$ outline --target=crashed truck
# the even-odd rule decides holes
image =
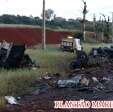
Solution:
[[[7,69],[11,68],[30,67],[36,66],[36,65],[31,59],[28,54],[25,54],[25,50],[26,50],[25,44],[21,45],[17,45],[13,43],[9,43],[5,41],[1,42],[0,43],[0,68],[7,68]]]
[[[88,54],[84,51],[82,50],[84,49],[78,50],[76,54],[77,54],[76,58],[70,63],[70,67],[71,69],[82,68],[89,67],[93,66],[92,67],[96,66],[100,66],[106,63],[113,63],[113,48],[112,46],[110,47],[105,47],[101,48],[103,47],[96,48],[92,48]]]
[[[81,51],[81,46],[80,39],[72,37],[73,36],[69,36],[65,38],[62,38],[61,42],[60,47],[62,50],[63,51],[75,52],[77,50],[75,49],[80,49]]]

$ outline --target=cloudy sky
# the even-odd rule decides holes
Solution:
[[[0,15],[3,14],[13,14],[18,15],[16,14],[29,16],[31,15],[36,16],[40,16],[42,11],[42,0],[0,0]],[[46,0],[46,9],[50,9],[49,8],[53,9],[56,15],[62,17],[69,18],[73,18],[82,17],[82,10],[83,4],[81,0]],[[87,19],[88,19],[92,20],[94,12],[98,18],[100,17],[100,13],[104,13],[105,15],[109,15],[111,18],[111,12],[113,12],[113,0],[86,0],[89,12],[87,15]]]

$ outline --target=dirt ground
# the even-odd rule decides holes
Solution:
[[[70,78],[70,75],[84,74],[84,76],[90,79],[93,77],[95,77],[99,80],[101,80],[104,75],[104,77],[108,77],[111,79],[108,83],[104,85],[105,87],[105,89],[93,92],[85,91],[79,91],[74,88],[50,88],[45,92],[41,94],[35,95],[29,94],[22,97],[20,101],[19,100],[20,105],[10,105],[8,104],[4,110],[1,111],[4,112],[113,112],[113,110],[111,109],[96,109],[98,110],[90,109],[54,109],[54,101],[57,100],[64,100],[62,101],[69,100],[67,101],[72,100],[73,101],[77,100],[81,100],[82,99],[90,101],[95,100],[113,100],[113,65],[109,63],[107,64],[105,64],[100,67],[92,67],[86,68],[82,70],[74,71],[70,72],[69,76]],[[91,85],[91,87],[94,86],[96,85]]]

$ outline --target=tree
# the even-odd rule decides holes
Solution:
[[[45,11],[45,16],[46,20],[50,21],[50,20],[54,18],[54,14],[55,15],[53,10],[52,9],[48,9],[46,10]],[[43,16],[42,13],[41,16]]]

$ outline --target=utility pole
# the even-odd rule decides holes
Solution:
[[[85,30],[86,24],[85,26],[86,16],[87,12],[88,14],[86,2],[82,0],[83,4],[84,2],[83,14],[83,34],[84,42],[86,39],[85,34]]]
[[[96,30],[95,26],[96,28],[96,17],[94,13],[93,18],[93,29],[95,33],[96,31],[94,30]]]
[[[85,13],[83,16],[83,32],[84,42],[86,39],[85,35],[86,31],[85,33],[85,26],[86,28],[85,23]]]
[[[96,24],[96,17],[94,13],[93,15],[93,26],[94,36],[96,39],[96,43],[97,41],[97,37]]]
[[[43,50],[46,49],[46,30],[45,17],[45,0],[43,0],[43,17],[42,30],[42,48]]]
[[[101,24],[102,22],[102,35],[101,33],[102,42],[103,44],[104,38],[104,21],[103,18]]]
[[[113,41],[113,11],[112,13],[112,43]]]
[[[106,41],[105,40],[104,36],[106,28],[106,21],[107,23],[106,16],[104,14],[100,13],[103,17],[102,22],[101,20],[102,26],[102,32],[101,39],[102,37],[102,42]]]

